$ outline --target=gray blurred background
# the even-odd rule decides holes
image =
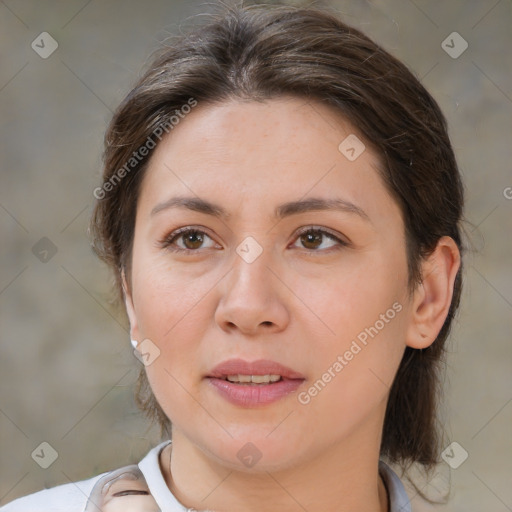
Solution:
[[[112,112],[134,82],[151,51],[166,37],[191,25],[191,16],[213,11],[211,3],[175,0],[127,1],[72,0],[66,1],[0,0],[0,121],[1,159],[0,192],[1,271],[0,278],[0,505],[27,493],[58,484],[79,480],[138,460],[159,441],[158,432],[138,412],[133,401],[133,386],[140,364],[132,355],[125,315],[109,303],[110,278],[106,268],[94,257],[85,231],[93,202],[92,190],[100,184],[102,137]],[[448,436],[450,466],[443,461],[432,487],[435,493],[450,478],[452,499],[448,507],[430,508],[411,490],[413,510],[488,511],[512,511],[511,465],[512,447],[512,342],[512,249],[512,78],[510,53],[512,46],[512,0],[458,1],[391,0],[359,1],[316,2],[340,13],[346,22],[360,28],[409,66],[438,101],[449,121],[450,133],[467,190],[466,227],[472,245],[467,257],[463,303],[451,337],[443,418]],[[58,457],[48,469],[41,468],[31,455],[45,441],[56,450]],[[41,43],[40,33],[47,31],[59,46],[47,59],[39,55],[52,50],[50,38]]]

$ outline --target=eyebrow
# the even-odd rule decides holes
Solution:
[[[274,210],[274,217],[279,220],[284,218],[290,216],[312,211],[341,211],[347,213],[356,214],[364,220],[370,222],[369,216],[360,207],[349,201],[339,198],[308,198],[281,204]],[[209,215],[223,219],[229,219],[231,215],[221,206],[197,197],[193,197],[177,196],[160,203],[153,208],[150,215],[152,216],[162,211],[173,208],[183,208]]]

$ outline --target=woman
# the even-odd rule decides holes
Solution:
[[[265,7],[229,8],[206,25],[163,48],[117,110],[106,135],[103,184],[94,191],[97,201],[91,225],[95,250],[112,267],[130,322],[132,343],[143,365],[137,399],[148,415],[158,421],[167,438],[138,464],[147,486],[142,489],[149,510],[284,511],[411,511],[409,500],[400,479],[387,463],[433,468],[439,459],[440,446],[435,417],[439,361],[461,294],[461,235],[463,189],[443,116],[434,100],[407,68],[356,29],[315,8]],[[12,502],[1,510],[108,510],[97,497],[100,479],[113,479],[108,472],[88,480],[49,489]],[[135,496],[128,479],[108,502],[128,509]]]

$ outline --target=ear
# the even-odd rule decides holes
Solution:
[[[440,331],[448,314],[453,294],[455,278],[460,265],[460,253],[456,243],[451,237],[443,236],[439,240],[435,249],[429,257],[422,262],[422,282],[417,285],[413,295],[411,317],[410,324],[408,328],[406,344],[412,348],[421,349],[428,347],[434,342]]]
[[[122,283],[124,298],[125,305],[130,324],[130,336],[132,340],[136,340],[140,342],[138,325],[134,307],[132,295],[129,286],[128,286],[124,269],[123,269],[121,273]]]

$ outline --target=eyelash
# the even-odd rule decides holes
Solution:
[[[175,240],[184,234],[193,233],[197,233],[211,237],[204,231],[200,229],[191,227],[185,227],[172,232],[162,240],[158,242],[159,246],[173,252],[191,255],[200,251],[200,249],[184,249],[171,246]],[[325,235],[328,238],[338,243],[339,247],[332,247],[328,249],[320,250],[309,249],[303,248],[310,253],[329,253],[333,250],[339,250],[340,248],[349,246],[349,243],[341,239],[332,233],[322,228],[309,226],[299,231],[296,236],[296,240],[306,233],[312,233]]]

